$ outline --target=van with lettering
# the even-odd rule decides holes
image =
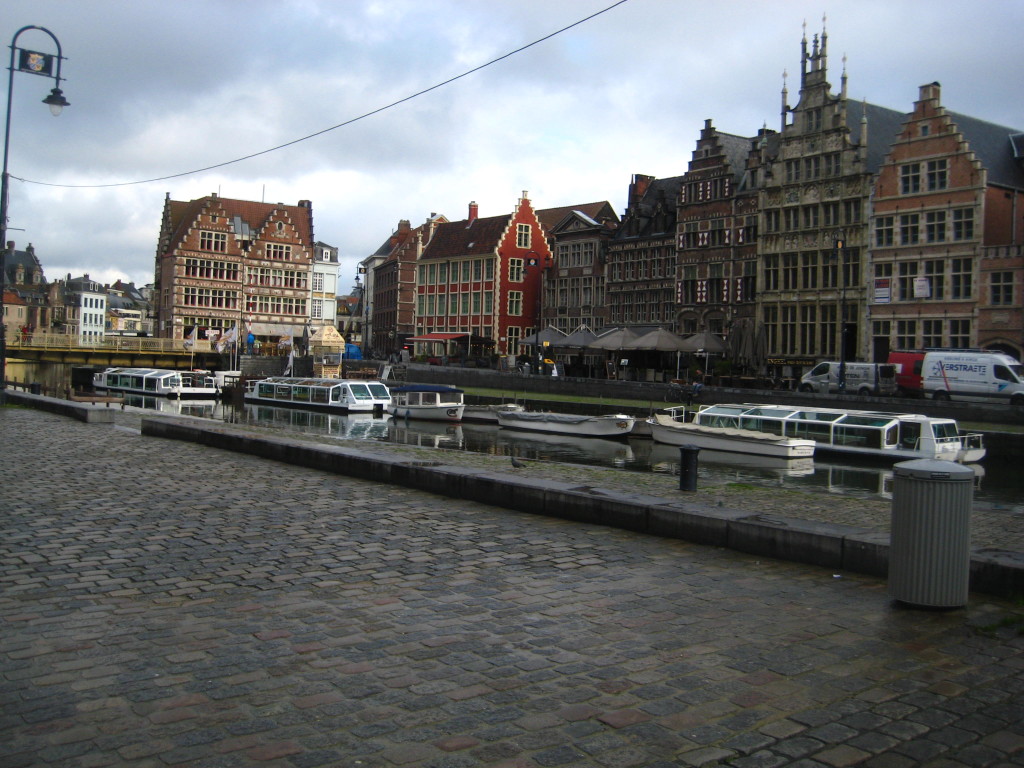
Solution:
[[[845,392],[851,394],[889,396],[897,393],[895,366],[887,363],[868,363],[846,362],[845,367]],[[842,363],[834,361],[820,362],[802,377],[798,389],[802,392],[829,393],[840,392],[840,375],[842,371]]]
[[[1024,366],[1014,358],[998,352],[949,350],[945,351],[926,351],[923,364],[923,388],[925,395],[937,400],[992,401],[1007,401],[1014,405],[1024,405]]]

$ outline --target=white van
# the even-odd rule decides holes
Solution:
[[[865,363],[847,362],[845,366],[845,391],[849,394],[890,396],[897,392],[895,365],[884,363]],[[809,372],[802,377],[799,386],[799,391],[821,393],[840,392],[839,384],[841,363],[834,361],[820,362]]]
[[[949,350],[951,351],[926,351],[923,366],[923,388],[926,395],[938,400],[948,400],[952,398],[971,401],[1006,400],[1015,405],[1024,405],[1024,366],[1012,357],[998,352]]]

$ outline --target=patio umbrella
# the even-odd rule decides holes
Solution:
[[[681,366],[680,362],[681,354],[685,349],[685,340],[680,336],[663,328],[659,328],[641,336],[631,343],[630,349],[663,351],[676,353],[676,379],[680,377]]]
[[[597,339],[597,335],[586,326],[582,325],[575,331],[556,343],[556,346],[563,349],[581,349],[589,347],[590,343]]]
[[[666,329],[660,328],[642,335],[629,343],[628,348],[637,350],[674,351],[687,351],[684,338]]]
[[[568,336],[563,332],[555,328],[548,326],[537,333],[521,339],[518,343],[530,346],[547,344],[551,346],[560,346],[560,341]]]
[[[709,332],[700,332],[685,339],[681,350],[689,352],[702,352],[707,354],[722,355],[727,351],[727,346],[723,340],[718,336]]]
[[[587,346],[591,349],[599,349],[613,351],[632,348],[629,343],[637,338],[638,334],[633,330],[629,328],[619,328],[609,333],[599,336]]]

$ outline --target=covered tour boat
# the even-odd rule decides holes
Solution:
[[[693,422],[698,425],[720,429],[745,429],[779,436],[814,440],[816,453],[833,453],[896,461],[915,459],[934,459],[967,463],[979,461],[986,454],[981,435],[961,433],[955,420],[924,415],[816,407],[748,404],[720,404],[702,407],[694,413]]]
[[[686,422],[684,408],[673,408],[664,413],[658,413],[647,420],[653,440],[658,443],[676,446],[691,445],[702,449],[783,459],[805,459],[813,457],[816,445],[814,440],[784,436],[779,434],[736,427],[723,427]]]
[[[109,368],[93,375],[93,388],[99,391],[122,392],[163,397],[192,398],[217,397],[220,391],[213,374],[208,371],[181,371],[165,369],[143,368]]]
[[[342,412],[384,412],[391,400],[391,393],[385,384],[381,381],[301,377],[272,377],[247,382],[244,398],[247,402],[262,403],[281,406]]]
[[[392,399],[387,411],[395,418],[400,418],[458,422],[462,420],[465,406],[463,390],[443,385],[415,384],[391,389]]]

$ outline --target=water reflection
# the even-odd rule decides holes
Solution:
[[[181,401],[130,395],[138,400],[128,403],[170,414],[195,416],[344,439],[386,441],[433,448],[462,450],[541,461],[557,461],[619,468],[625,470],[679,474],[680,449],[636,438],[625,441],[540,434],[499,428],[495,425],[470,423],[454,424],[376,417],[370,414],[334,414],[252,404],[243,406],[205,401]],[[890,500],[893,488],[893,467],[874,464],[836,463],[820,460],[784,461],[704,450],[700,451],[698,478],[704,482],[741,482],[765,486],[782,486],[824,493]],[[975,506],[1024,514],[1023,476],[1009,464],[994,464],[986,469],[972,464],[976,474]]]

